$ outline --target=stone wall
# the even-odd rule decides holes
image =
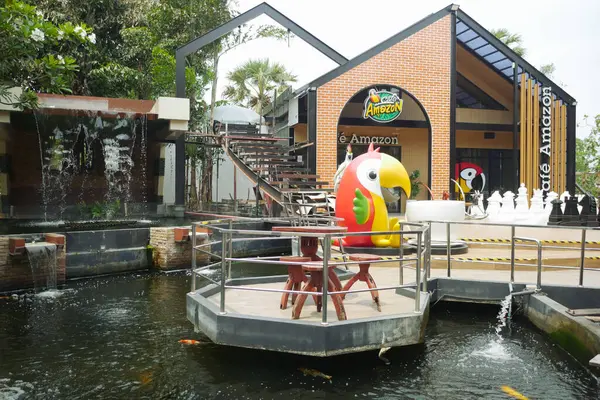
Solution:
[[[32,272],[28,257],[24,249],[21,250],[16,254],[11,255],[9,251],[10,242],[20,238],[5,236],[0,236],[0,292],[25,289],[29,289],[34,287]],[[66,279],[66,252],[65,237],[62,235],[52,234],[48,234],[45,242],[57,245],[56,255],[57,259],[56,272],[56,277],[57,285],[63,285]],[[45,269],[36,273],[38,282],[46,282],[49,270]]]
[[[192,257],[192,246],[191,237],[176,241],[176,231],[180,233],[185,229],[187,234],[191,235],[190,228],[162,227],[150,228],[150,245],[153,251],[153,266],[162,270],[190,268]],[[197,252],[196,262],[198,266],[208,263],[210,257],[202,252]],[[206,233],[200,231],[198,227],[197,244],[203,243],[207,237]]]

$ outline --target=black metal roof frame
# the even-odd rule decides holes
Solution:
[[[473,40],[480,37],[486,41],[491,45],[490,53],[484,54],[485,57],[475,51],[475,53],[502,76],[507,77],[512,83],[512,77],[503,72],[504,71],[512,68],[513,61],[519,68],[518,73],[524,72],[543,85],[552,87],[553,92],[564,101],[572,105],[577,101],[548,77],[517,54],[500,40],[483,27],[462,10],[457,9],[457,24],[462,23],[468,28],[461,32],[457,31],[457,41],[459,35],[466,32],[470,29],[476,33],[476,37],[469,40]],[[501,53],[504,56],[492,63],[485,58],[497,52]],[[505,60],[510,60],[510,66],[505,66],[500,69],[493,65]],[[474,53],[474,49],[466,44],[464,47]],[[482,43],[482,47],[486,46]]]
[[[225,35],[231,32],[238,27],[250,21],[263,14],[267,15],[302,39],[310,45],[335,62],[340,65],[349,62],[346,58],[310,33],[265,2],[260,4],[212,30],[204,35],[197,38],[180,47],[176,51],[176,93],[177,97],[185,97],[185,57],[197,51]]]

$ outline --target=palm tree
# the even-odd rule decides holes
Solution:
[[[524,47],[522,47],[522,38],[520,34],[515,34],[511,33],[505,28],[501,28],[499,29],[495,29],[490,31],[492,34],[510,48],[518,55],[522,57],[525,55],[526,51]]]
[[[223,93],[224,97],[231,100],[240,105],[254,109],[260,115],[262,115],[262,110],[272,101],[271,94],[276,88],[279,93],[287,88],[290,82],[295,82],[297,78],[286,70],[284,66],[278,63],[272,63],[267,59],[260,59],[258,60],[250,60],[228,73],[227,77],[231,83],[226,87]]]

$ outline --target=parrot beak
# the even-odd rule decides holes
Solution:
[[[386,154],[381,154],[382,160],[380,171],[380,184],[382,189],[389,189],[387,190],[382,190],[383,196],[386,202],[397,201],[398,197],[393,195],[389,190],[393,188],[400,187],[405,193],[408,199],[410,198],[411,192],[411,184],[408,173],[402,164],[396,159]]]

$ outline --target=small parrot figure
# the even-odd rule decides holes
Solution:
[[[349,163],[352,161],[353,157],[352,149],[351,144],[348,144],[347,148],[346,155],[344,162],[341,163],[336,172],[333,179],[334,181],[334,192],[337,192],[338,187],[345,170]]]
[[[411,184],[408,173],[402,164],[392,156],[380,153],[379,148],[374,149],[371,142],[367,152],[353,159],[346,168],[341,179],[337,193],[335,213],[336,217],[344,219],[339,224],[348,228],[348,232],[385,231],[396,229],[397,225],[397,218],[388,219],[386,202],[399,199],[391,194],[388,189],[399,187],[410,197],[411,189]],[[342,243],[346,246],[359,247],[399,247],[398,235],[393,236],[385,235],[372,235],[370,236],[349,236],[343,239]]]
[[[460,187],[465,193],[469,193],[474,189],[481,191],[485,188],[485,176],[481,167],[477,165],[471,163],[465,162],[460,162],[462,163],[457,163],[455,169],[456,179],[460,185]],[[478,184],[474,185],[476,179],[481,181],[481,185]]]

